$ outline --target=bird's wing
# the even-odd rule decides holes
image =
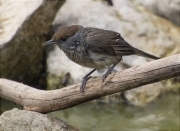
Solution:
[[[100,29],[88,27],[86,29],[85,27],[85,32],[87,44],[88,48],[89,48],[95,52],[99,53],[106,54],[114,56],[119,55],[131,55],[135,53],[134,48],[130,45],[123,39],[119,33],[107,30]]]

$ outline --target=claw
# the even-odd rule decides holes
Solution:
[[[105,78],[106,78],[104,74],[102,77],[102,82],[104,82]]]
[[[104,82],[106,77],[110,74],[112,73],[108,71],[102,76],[102,82]]]
[[[90,76],[88,77],[84,77],[82,83],[80,87],[80,90],[83,94],[85,86],[87,81],[92,77]]]
[[[84,92],[84,88],[86,84],[85,80],[84,82],[83,80],[82,83],[80,87],[80,91],[83,93]]]
[[[105,79],[110,73],[111,75],[111,72],[113,69],[118,63],[116,63],[112,65],[102,77],[102,81],[103,83]]]
[[[95,69],[92,70],[92,71],[87,74],[87,75],[83,77],[82,83],[80,87],[80,90],[83,94],[85,86],[87,81],[92,77],[88,75],[90,75],[95,71],[97,70]]]

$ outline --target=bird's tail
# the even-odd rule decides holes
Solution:
[[[136,55],[137,55],[149,58],[153,59],[157,59],[155,60],[159,59],[160,59],[160,58],[153,55],[147,53],[136,48],[135,49]]]

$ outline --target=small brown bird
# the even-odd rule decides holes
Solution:
[[[159,58],[155,56],[142,51],[136,48],[135,48],[129,44],[123,39],[119,33],[112,31],[106,30],[90,27],[84,27],[80,25],[74,25],[70,26],[67,26],[62,28],[53,35],[52,39],[44,43],[43,45],[52,44],[56,44],[59,48],[63,50],[67,57],[74,62],[80,65],[91,68],[95,68],[85,76],[84,75],[83,80],[80,89],[82,93],[86,84],[86,83],[91,77],[90,75],[95,71],[99,69],[101,69],[107,66],[112,65],[102,77],[102,81],[104,81],[106,77],[110,74],[114,67],[122,60],[122,56],[133,55],[138,55],[154,59],[159,59]]]

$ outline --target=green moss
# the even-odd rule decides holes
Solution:
[[[47,79],[47,89],[49,90],[58,89],[63,87],[62,82],[62,80],[65,74],[63,74],[60,76],[55,75],[51,74],[48,74]]]
[[[180,79],[180,78],[176,77],[178,78],[174,78],[166,80],[162,82],[164,86],[166,91],[168,91],[177,92],[180,88],[180,81],[179,83]]]

